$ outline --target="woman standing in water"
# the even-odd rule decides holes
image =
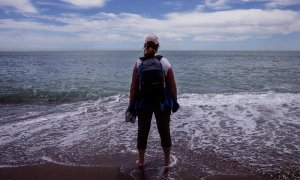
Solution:
[[[160,44],[156,35],[150,35],[146,37],[144,45],[144,56],[138,59],[134,66],[130,92],[130,101],[128,110],[133,116],[138,115],[138,131],[137,146],[139,157],[136,163],[140,167],[145,165],[144,157],[147,146],[148,135],[150,130],[152,116],[154,112],[159,133],[164,154],[164,161],[166,166],[170,165],[171,136],[170,135],[170,119],[171,111],[175,112],[178,110],[179,106],[177,102],[177,93],[176,84],[172,68],[168,60],[160,55],[156,55]]]

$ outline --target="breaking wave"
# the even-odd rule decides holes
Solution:
[[[174,154],[178,159],[179,163],[188,163],[193,161],[193,155],[184,153],[187,149],[198,156],[198,152],[209,151],[214,153],[239,162],[250,168],[253,167],[266,171],[270,169],[280,169],[288,165],[299,166],[300,158],[300,94],[286,93],[271,93],[205,94],[181,94],[178,100],[181,106],[180,110],[171,116],[171,126],[174,148]],[[48,157],[54,161],[66,164],[77,164],[92,165],[97,164],[95,157],[108,154],[136,154],[136,144],[137,124],[125,123],[124,114],[128,104],[128,95],[115,95],[94,100],[54,105],[34,105],[18,106],[2,105],[0,119],[1,128],[0,137],[1,166],[7,166],[39,163],[44,161],[44,157]],[[147,156],[155,157],[160,145],[155,121],[152,121],[152,127],[149,135]],[[208,169],[210,167],[202,167]]]

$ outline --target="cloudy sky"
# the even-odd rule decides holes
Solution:
[[[166,50],[300,50],[300,0],[169,0],[165,1],[161,0],[144,1],[140,0],[0,0],[0,51],[11,50],[100,50],[105,49],[140,50],[147,34],[157,34],[161,42],[161,49]]]

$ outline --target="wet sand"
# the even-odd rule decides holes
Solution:
[[[143,169],[139,169],[138,175],[135,179],[129,175],[121,173],[119,167],[94,167],[72,166],[60,165],[52,163],[48,163],[41,165],[33,165],[17,167],[0,168],[0,179],[7,180],[34,180],[38,179],[49,180],[72,180],[76,179],[87,180],[96,180],[103,179],[107,180],[114,179],[122,180],[141,179],[152,179],[154,177],[144,172]],[[264,178],[260,176],[252,175],[213,175],[211,176],[207,176],[203,179],[208,180],[264,180],[269,178]],[[182,174],[181,177],[183,179],[189,179],[194,180],[204,177],[198,177],[188,173],[186,174]]]
[[[108,180],[113,179],[127,180],[132,179],[129,175],[121,174],[119,167],[90,167],[70,166],[60,165],[52,163],[48,163],[41,165],[33,165],[18,167],[4,168],[0,168],[0,179],[7,180],[33,180],[37,179],[50,180],[73,180],[78,179],[85,180],[83,179],[91,180],[95,180],[104,179]]]

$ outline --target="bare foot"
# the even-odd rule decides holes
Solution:
[[[165,166],[167,167],[171,167],[175,166],[178,160],[176,157],[177,156],[171,155],[172,156],[168,159],[165,159]]]
[[[165,166],[167,166],[167,167],[171,164],[171,160],[167,161],[165,159]]]
[[[166,159],[165,160],[165,166],[169,166],[171,163],[171,162],[170,158]]]
[[[138,161],[140,160],[136,160],[136,164],[137,164],[139,168],[140,166],[140,168],[144,166],[146,164],[143,162]]]

